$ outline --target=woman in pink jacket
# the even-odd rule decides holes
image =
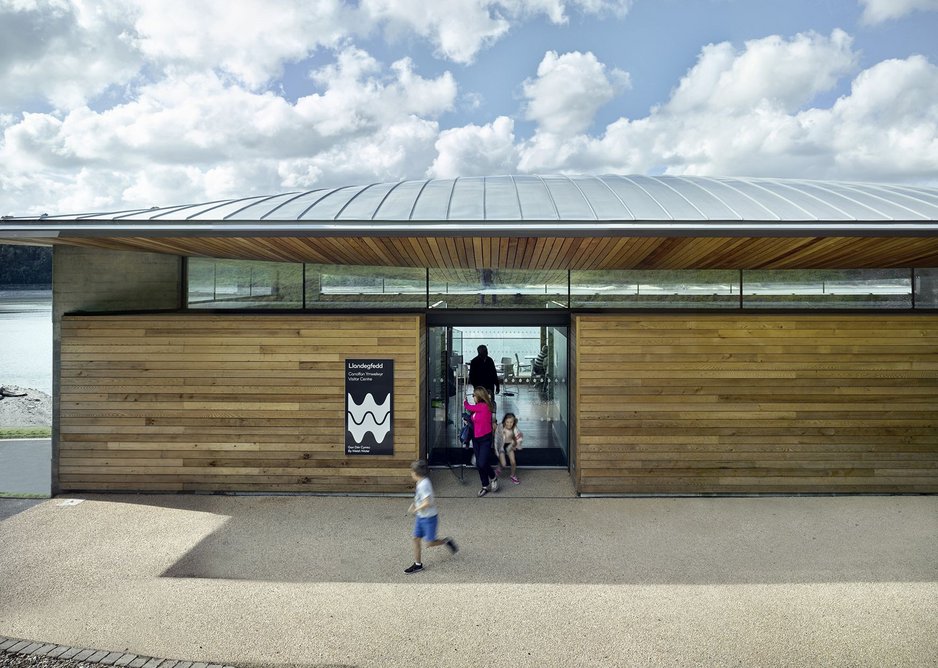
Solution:
[[[494,457],[493,446],[493,420],[494,404],[488,391],[483,387],[475,387],[473,392],[474,404],[464,400],[464,408],[472,414],[473,437],[472,441],[476,463],[482,485],[478,495],[484,496],[491,491],[497,491],[498,483],[491,464]]]

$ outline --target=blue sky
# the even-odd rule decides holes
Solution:
[[[0,0],[0,213],[103,210],[179,203],[354,183],[501,173],[665,173],[938,183],[938,0],[448,0],[430,4],[416,0],[301,1],[141,0]]]

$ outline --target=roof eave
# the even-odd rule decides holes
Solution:
[[[34,238],[205,237],[386,237],[393,236],[426,237],[476,236],[489,237],[802,237],[938,237],[938,222],[930,221],[705,221],[624,221],[616,220],[550,221],[489,220],[459,221],[267,221],[262,222],[190,221],[184,223],[122,222],[85,220],[78,222],[58,222],[54,224],[41,220],[17,220],[0,223],[0,239]]]

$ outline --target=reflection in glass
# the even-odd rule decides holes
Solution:
[[[544,393],[556,408],[556,417],[551,425],[553,441],[569,457],[569,426],[568,411],[569,405],[568,390],[568,340],[566,327],[551,327],[546,330],[549,349],[548,363],[544,385]]]
[[[915,308],[931,309],[938,308],[938,269],[931,268],[929,269],[916,269],[914,273],[915,275]]]
[[[324,265],[206,258],[187,258],[187,306],[196,309],[392,309],[529,309],[690,308],[707,309],[770,308],[793,309],[911,309],[914,273],[915,309],[938,309],[938,269],[748,270],[521,270]],[[305,267],[305,306],[303,279]]]
[[[306,264],[306,307],[311,309],[332,308],[426,308],[426,270],[422,268],[408,268]]]
[[[187,301],[189,308],[269,308],[298,309],[302,307],[302,264],[292,263],[212,259],[207,258],[190,258],[188,262]]]
[[[669,308],[691,307],[698,308],[739,308],[739,272],[732,270],[691,270],[657,271],[627,270],[581,271],[570,271],[570,286],[572,306],[583,308]]]
[[[908,269],[851,269],[847,270],[763,270],[743,271],[743,307],[759,308],[911,308],[911,275]]]
[[[539,308],[568,308],[567,271],[533,270],[472,269],[448,268],[448,269],[429,269],[429,303],[431,308],[483,308],[488,309]]]

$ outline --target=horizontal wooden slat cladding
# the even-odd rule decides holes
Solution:
[[[36,240],[45,243],[233,259],[408,267],[570,270],[635,269],[833,269],[938,267],[938,237],[833,237],[829,238],[797,237],[786,238],[628,237],[610,235],[593,237],[388,237],[327,237],[217,238],[195,237],[173,238],[87,238],[77,237]]]
[[[418,456],[422,419],[419,380],[425,329],[423,316],[370,316],[149,314],[121,316],[64,316],[61,329],[59,480],[62,490],[146,491],[391,492],[407,492],[412,487],[408,464]],[[344,372],[346,358],[390,358],[394,360],[394,456],[345,457]]]
[[[580,493],[938,493],[938,315],[863,315],[847,314],[737,315],[574,315],[576,379],[576,480]]]

